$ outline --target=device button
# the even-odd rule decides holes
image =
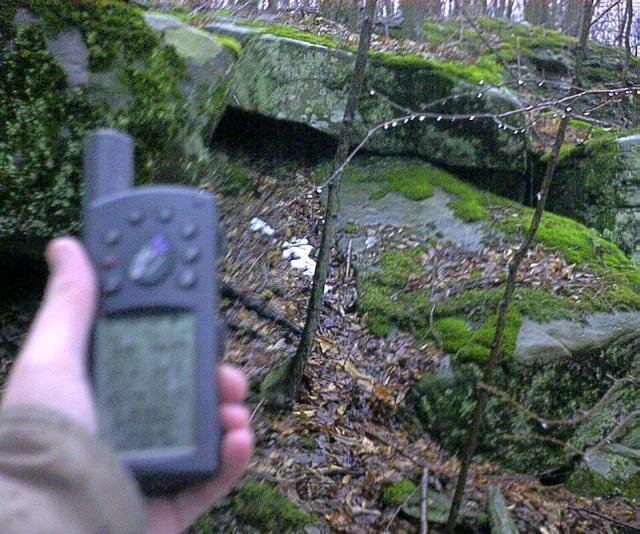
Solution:
[[[197,233],[197,228],[195,224],[191,223],[184,224],[181,230],[181,234],[185,239],[189,239],[194,237]]]
[[[170,222],[173,216],[173,212],[174,211],[169,208],[161,208],[158,214],[158,221],[163,223],[167,223]]]
[[[194,271],[189,269],[181,273],[179,277],[179,284],[182,288],[186,289],[190,288],[194,286],[197,280],[196,275]]]
[[[186,250],[184,254],[184,259],[187,263],[191,263],[197,260],[200,254],[200,249],[196,246],[191,246],[186,249]]]
[[[143,221],[144,217],[144,215],[142,211],[138,209],[134,209],[129,213],[128,218],[129,222],[133,225],[136,225]]]
[[[117,264],[117,259],[113,256],[107,256],[103,257],[100,263],[101,266],[106,269],[110,269],[114,268]]]
[[[116,292],[120,288],[121,282],[120,277],[116,275],[107,276],[104,280],[103,285],[103,290],[105,294],[112,294]]]
[[[121,232],[117,229],[113,228],[106,231],[103,236],[104,242],[108,245],[115,245],[119,241],[121,237]]]
[[[129,279],[140,284],[147,285],[152,285],[157,283],[167,276],[171,270],[173,259],[172,248],[166,236],[162,232],[155,235],[137,251],[130,262],[128,275]]]

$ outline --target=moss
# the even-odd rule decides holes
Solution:
[[[633,499],[640,499],[640,468],[631,460],[607,454],[601,454],[602,459],[608,463],[616,474],[614,478],[605,477],[584,465],[580,465],[570,478],[567,484],[569,490],[587,497],[607,496],[612,494],[616,494]],[[628,477],[620,476],[624,473],[629,473]]]
[[[236,39],[232,37],[226,36],[212,32],[220,43],[226,49],[238,60],[242,57],[242,46],[240,42]]]
[[[395,170],[385,173],[383,177],[387,181],[388,187],[380,191],[385,194],[389,191],[394,191],[402,195],[411,200],[416,201],[431,197],[434,192],[433,183],[425,173],[423,168],[416,167],[405,169],[400,172]],[[381,196],[376,197],[381,199]]]
[[[254,181],[247,171],[238,165],[231,163],[219,164],[218,173],[219,177],[217,181],[220,187],[220,192],[226,195],[233,196],[246,192],[251,191],[255,188]]]
[[[67,0],[52,2],[45,0],[29,0],[28,5],[30,10],[45,20],[50,31],[55,32],[64,26],[69,24],[79,28],[89,48],[89,64],[92,71],[103,71],[108,69],[117,58],[127,56],[137,59],[147,57],[159,44],[159,38],[151,31],[138,11],[125,3],[112,0],[98,0],[80,3]]]
[[[369,56],[373,65],[396,69],[419,70],[430,70],[453,81],[462,79],[474,83],[485,82],[499,84],[502,67],[493,61],[487,60],[480,64],[471,65],[456,61],[445,61],[419,56],[413,54],[401,55],[384,52],[370,52]]]
[[[313,523],[313,518],[301,510],[287,498],[279,494],[276,489],[268,484],[249,481],[244,483],[240,490],[234,497],[232,501],[232,507],[237,520],[241,522],[243,526],[255,528],[262,532],[293,532]]]
[[[620,180],[622,159],[615,133],[601,133],[581,145],[566,145],[560,152],[557,173],[549,201],[549,208],[556,212],[573,218],[601,232],[613,230],[618,207],[623,203]],[[548,154],[541,158],[541,162],[544,166],[549,158]]]
[[[397,507],[402,505],[417,488],[415,484],[410,479],[403,479],[385,488],[382,499],[385,506],[388,507]]]
[[[353,235],[358,233],[358,227],[356,224],[352,223],[347,223],[344,228],[345,233]]]
[[[608,349],[599,354],[584,355],[580,358],[561,359],[538,368],[523,368],[505,361],[494,371],[493,384],[533,412],[552,419],[566,419],[592,407],[610,386],[607,376],[623,376],[627,374],[635,356],[634,347]],[[541,434],[566,442],[581,450],[600,440],[620,416],[620,406],[616,403],[601,413],[604,429],[590,435],[588,443],[576,439],[582,427],[568,426],[541,429],[539,424],[524,413],[498,397],[490,396],[486,414],[479,433],[478,454],[497,461],[520,473],[538,473],[557,468],[566,469],[569,475],[575,466],[571,452],[551,443],[536,441],[513,441],[505,439],[505,435]],[[426,373],[408,397],[413,400],[418,416],[432,436],[450,450],[457,451],[464,447],[468,423],[475,406],[475,387],[481,376],[480,367],[474,363],[454,362],[454,374]],[[637,404],[637,392],[629,391],[630,403],[622,413],[627,412]]]
[[[284,25],[279,25],[264,23],[260,21],[243,21],[242,24],[246,26],[261,28],[266,33],[276,36],[306,42],[312,44],[355,52],[355,48],[331,37],[326,36],[300,30]]]
[[[375,200],[382,198],[393,190],[411,200],[422,200],[432,196],[437,186],[457,198],[451,201],[449,205],[458,218],[467,222],[472,222],[489,219],[489,212],[482,206],[485,202],[485,194],[445,171],[432,166],[423,164],[392,168],[376,174],[358,174],[349,179],[359,182],[383,183],[383,187],[372,193],[371,198]]]
[[[0,239],[18,235],[37,240],[46,240],[57,234],[78,231],[81,187],[81,150],[83,137],[99,126],[115,127],[130,133],[136,141],[136,173],[139,183],[168,180],[187,183],[208,170],[201,161],[191,158],[178,142],[189,128],[186,98],[180,90],[180,83],[187,77],[185,65],[171,47],[164,47],[137,10],[121,2],[106,0],[79,3],[68,0],[53,3],[42,0],[32,0],[25,5],[44,22],[19,30],[10,49],[0,57],[0,101],[7,103],[0,107],[0,179],[2,195],[0,199],[1,226]],[[65,75],[47,50],[45,38],[54,37],[59,29],[71,24],[79,28],[88,46],[90,68],[94,71],[113,71],[119,75],[112,90],[122,101],[120,106],[109,106],[106,99],[114,96],[98,87],[67,89]]]

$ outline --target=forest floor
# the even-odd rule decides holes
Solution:
[[[346,274],[346,258],[334,253],[328,284],[332,287],[325,301],[315,348],[308,365],[302,392],[288,409],[272,414],[259,400],[250,401],[257,450],[246,477],[274,484],[277,490],[314,517],[319,531],[366,532],[415,532],[418,526],[395,507],[385,507],[382,500],[384,488],[406,477],[419,485],[426,467],[430,489],[451,494],[458,468],[458,458],[438,446],[414,421],[405,402],[406,395],[423,373],[440,363],[445,354],[433,344],[417,345],[412,336],[403,332],[385,339],[370,334],[362,317],[356,311],[357,288],[354,273]],[[222,279],[243,293],[262,299],[271,310],[302,326],[312,279],[291,268],[283,256],[283,242],[305,236],[314,247],[318,244],[323,214],[319,195],[307,194],[314,189],[313,173],[301,168],[285,177],[254,173],[254,193],[218,197],[227,248]],[[510,474],[494,464],[479,461],[472,466],[466,496],[470,509],[483,510],[488,487],[498,485],[521,532],[633,532],[620,524],[638,524],[638,512],[624,497],[584,498],[571,493],[562,486],[543,486],[533,477]],[[265,375],[295,351],[298,338],[291,330],[263,318],[232,299],[223,299],[224,315],[229,325],[226,360],[244,370],[255,393]],[[5,375],[26,332],[41,293],[40,285],[30,280],[27,288],[0,301],[0,374]],[[246,526],[238,522],[231,507],[221,507],[215,515],[215,531],[246,532]],[[276,231],[270,237],[249,227],[255,216],[265,221]]]
[[[430,488],[451,492],[458,469],[457,458],[439,447],[407,414],[405,398],[422,373],[438,365],[445,354],[433,344],[417,345],[412,336],[403,332],[385,339],[369,334],[364,320],[353,308],[358,295],[353,269],[347,277],[347,258],[334,255],[327,284],[332,288],[327,295],[314,351],[308,365],[302,394],[286,411],[269,413],[260,402],[252,402],[253,422],[257,438],[256,454],[249,476],[275,484],[281,493],[317,517],[321,530],[414,532],[416,526],[404,518],[395,507],[386,509],[381,499],[385,486],[407,477],[419,485],[424,468],[428,468]],[[291,268],[282,255],[284,242],[305,236],[314,247],[319,243],[322,212],[319,196],[306,193],[314,189],[314,177],[302,168],[287,179],[265,175],[255,176],[256,194],[220,198],[221,217],[228,244],[223,279],[243,292],[262,298],[272,310],[285,316],[302,326],[312,279]],[[482,511],[488,486],[500,486],[518,526],[525,532],[616,532],[614,519],[629,523],[638,522],[638,515],[627,500],[618,497],[589,499],[578,497],[560,486],[544,487],[535,478],[509,474],[489,462],[474,464],[468,483],[467,498],[472,508]],[[239,302],[225,301],[225,314],[231,326],[226,359],[244,370],[256,392],[264,376],[295,351],[298,336],[244,308]],[[265,221],[276,231],[271,237],[250,229],[250,222],[255,216]],[[227,517],[230,530],[241,531],[230,511]]]
[[[403,332],[385,339],[371,335],[354,305],[357,300],[357,284],[352,268],[347,274],[347,259],[335,253],[330,269],[329,286],[313,354],[308,364],[301,394],[288,409],[273,414],[258,400],[249,401],[256,435],[256,453],[246,477],[273,484],[284,495],[314,517],[319,531],[364,532],[415,532],[418,524],[404,516],[397,507],[384,507],[381,494],[388,485],[407,477],[419,485],[426,467],[430,488],[451,494],[459,466],[457,457],[441,447],[415,423],[405,402],[408,393],[423,373],[439,365],[445,356],[435,344],[418,345],[412,336]],[[291,268],[282,254],[284,241],[306,237],[315,248],[319,242],[323,211],[319,196],[307,193],[315,188],[313,174],[301,167],[286,177],[255,173],[255,192],[218,198],[227,247],[222,279],[243,293],[262,299],[271,310],[302,326],[312,279]],[[620,523],[640,525],[637,511],[624,497],[584,498],[571,493],[562,486],[543,486],[533,477],[510,474],[495,464],[479,461],[472,466],[465,495],[472,509],[483,510],[488,487],[498,486],[504,494],[511,513],[522,532],[563,533],[631,532]],[[223,299],[224,314],[229,326],[225,360],[241,368],[248,376],[255,393],[266,374],[295,352],[298,338],[291,330],[262,318],[235,299]],[[31,290],[0,301],[0,379],[4,379],[32,316],[41,288],[34,283]],[[229,507],[221,507],[215,517],[215,531],[247,532]],[[419,45],[387,41],[379,36],[372,46],[385,50],[416,52]],[[354,40],[344,29],[326,24],[311,29],[296,19],[298,28]],[[270,237],[249,227],[255,216],[265,221],[276,231]]]

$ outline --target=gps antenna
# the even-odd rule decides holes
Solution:
[[[134,176],[134,146],[133,139],[128,135],[115,130],[107,129],[99,129],[84,141],[83,166],[85,185],[85,205],[89,205],[93,202],[103,197],[126,190],[133,186]]]

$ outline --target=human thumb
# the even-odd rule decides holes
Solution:
[[[53,370],[63,370],[77,376],[85,373],[87,348],[96,305],[97,293],[96,277],[88,257],[80,242],[72,238],[60,238],[51,242],[47,248],[46,257],[50,272],[43,302],[37,314],[19,358],[21,363],[30,366],[53,366]]]

